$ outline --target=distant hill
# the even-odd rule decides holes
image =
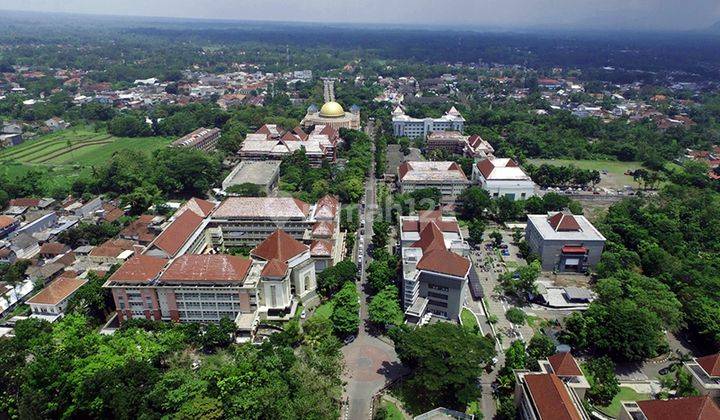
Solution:
[[[710,32],[719,33],[720,35],[720,21],[717,22],[708,28],[708,29]]]

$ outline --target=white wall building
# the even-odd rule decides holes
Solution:
[[[535,191],[536,185],[532,180],[518,165],[514,160],[506,158],[486,158],[473,166],[472,178],[473,182],[479,183],[482,188],[489,192],[491,197],[496,198],[506,196],[514,200],[520,199],[524,200],[535,195]]]
[[[455,107],[452,107],[446,114],[439,118],[414,118],[406,115],[402,108],[398,106],[392,113],[393,130],[396,137],[425,138],[429,133],[439,131],[453,131],[462,132],[464,127],[465,120]]]

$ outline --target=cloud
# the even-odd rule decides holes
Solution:
[[[527,27],[536,26],[564,28],[569,27],[620,27],[646,29],[694,29],[708,26],[720,19],[720,2],[715,0],[465,0],[199,0],[4,0],[1,7],[7,9],[58,12],[152,16],[295,21],[313,22],[394,23],[420,25],[455,25],[485,27]]]

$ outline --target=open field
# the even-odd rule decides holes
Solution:
[[[79,176],[89,173],[92,166],[100,165],[108,161],[115,152],[125,149],[144,151],[149,154],[158,149],[165,147],[173,139],[160,137],[134,138],[117,138],[104,131],[96,132],[89,128],[80,126],[41,136],[18,145],[0,150],[0,174],[13,178],[21,177],[33,169],[52,172],[53,176],[48,181],[51,185],[46,186],[51,190],[55,187],[66,186]]]
[[[601,172],[601,182],[597,185],[601,187],[617,189],[627,185],[635,188],[639,188],[639,184],[633,180],[632,176],[625,175],[625,171],[638,169],[642,166],[640,162],[627,162],[599,160],[578,160],[556,159],[531,159],[529,160],[533,165],[547,164],[559,166],[574,166],[581,169],[596,170]],[[607,174],[603,174],[602,171],[607,171]]]
[[[615,396],[610,404],[606,407],[596,407],[603,413],[616,419],[621,410],[621,405],[622,401],[640,401],[649,399],[651,396],[647,394],[641,394],[630,388],[621,386],[619,393]]]

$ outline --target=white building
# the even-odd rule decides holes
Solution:
[[[455,107],[452,107],[446,114],[439,118],[413,118],[405,114],[402,108],[397,106],[392,114],[393,128],[395,137],[425,138],[429,133],[439,131],[453,131],[462,132],[464,127],[465,120]]]
[[[44,319],[52,322],[64,315],[64,312],[70,299],[77,291],[81,287],[88,282],[86,280],[78,278],[61,276],[52,282],[31,298],[27,302],[31,309],[31,317]]]
[[[506,158],[487,158],[473,165],[472,181],[478,183],[482,188],[489,192],[491,197],[496,198],[506,196],[511,199],[526,199],[535,195],[535,184],[532,180],[518,165],[514,160]]]

